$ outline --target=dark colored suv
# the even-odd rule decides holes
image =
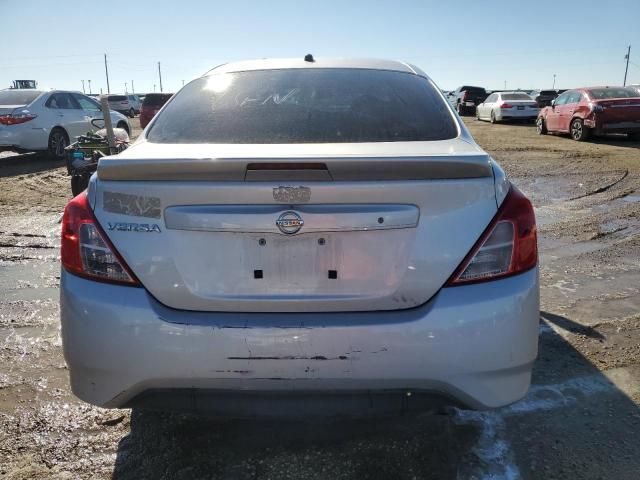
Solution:
[[[539,108],[544,108],[542,107],[550,106],[552,101],[559,95],[559,92],[555,90],[535,90],[530,93],[530,95],[536,102]]]
[[[455,91],[450,94],[452,104],[460,116],[461,115],[470,115],[475,114],[476,106],[483,102],[487,97],[488,95],[485,89],[481,87],[469,86],[460,86]]]
[[[147,125],[155,115],[162,107],[173,95],[172,93],[148,93],[144,98],[140,112],[140,124],[141,128],[145,128]]]

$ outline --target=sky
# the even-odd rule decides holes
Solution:
[[[449,90],[466,83],[492,89],[516,89],[551,88],[556,74],[556,88],[623,84],[627,45],[632,45],[627,83],[640,83],[640,0],[522,1],[483,0],[431,1],[322,0],[310,1],[249,0],[219,1],[129,1],[111,0],[107,2],[24,0],[0,0],[2,39],[0,43],[0,88],[8,87],[13,79],[35,79],[42,88],[72,89],[89,92],[89,79],[93,93],[107,92],[103,55],[107,54],[111,93],[137,92],[161,91],[157,63],[161,63],[163,91],[177,91],[183,84],[221,63],[244,59],[274,57],[301,57],[310,52],[316,57],[372,57],[404,60],[422,68],[442,89]]]

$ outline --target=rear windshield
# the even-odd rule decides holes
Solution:
[[[625,88],[623,87],[618,87],[616,88],[607,88],[593,89],[589,90],[589,95],[594,99],[602,99],[625,98],[632,98],[640,96],[639,92],[635,89],[630,87]]]
[[[31,91],[9,90],[0,91],[0,105],[26,105],[30,103],[38,97],[42,92],[35,90]]]
[[[469,93],[469,94],[478,95],[485,95],[487,91],[483,88],[479,87],[463,87],[461,91],[465,91]]]
[[[144,97],[143,101],[143,105],[146,106],[161,107],[170,99],[173,94],[148,94]]]
[[[122,95],[112,95],[108,96],[108,98],[109,101],[122,101],[127,100],[127,97]]]
[[[421,141],[449,139],[457,136],[457,129],[446,103],[441,98],[436,89],[425,79],[416,75],[392,71],[357,69],[282,69],[218,74],[196,80],[185,86],[157,117],[147,136],[151,142],[166,143],[240,143],[248,144]]]
[[[522,93],[515,93],[513,94],[502,94],[501,97],[504,100],[527,100],[531,101],[532,99],[529,95]]]

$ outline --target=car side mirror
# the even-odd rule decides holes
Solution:
[[[555,99],[551,101],[551,106],[553,109],[556,105],[556,103]]]

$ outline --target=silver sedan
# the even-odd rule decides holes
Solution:
[[[484,102],[477,106],[476,111],[476,118],[479,120],[487,120],[493,123],[511,120],[523,120],[534,121],[537,117],[539,110],[537,103],[528,94],[521,92],[498,92],[490,94]]]
[[[528,390],[537,349],[539,317],[538,261],[534,212],[530,201],[508,180],[499,165],[478,145],[428,76],[416,67],[399,62],[361,59],[305,59],[248,61],[223,65],[186,85],[157,114],[136,144],[117,156],[103,157],[86,193],[74,198],[65,209],[62,234],[61,315],[64,349],[74,393],[85,401],[105,407],[154,406],[204,409],[224,414],[299,414],[317,405],[333,406],[323,412],[366,413],[382,409],[419,408],[426,399],[452,399],[477,408],[499,407],[522,398]]]

